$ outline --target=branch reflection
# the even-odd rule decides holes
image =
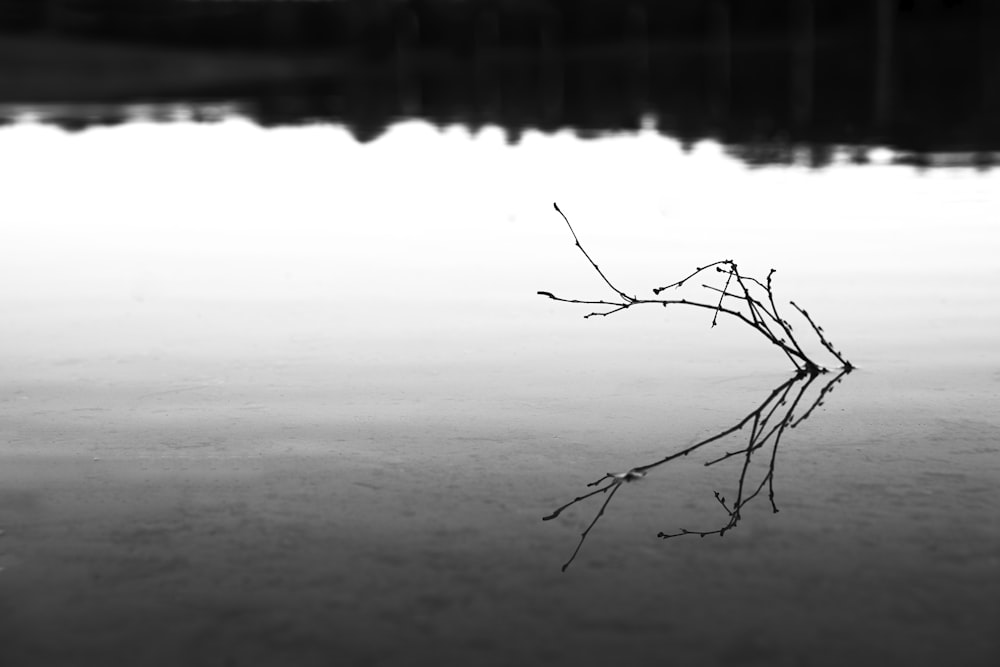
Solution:
[[[725,519],[716,527],[703,530],[680,529],[676,532],[659,532],[658,538],[668,539],[690,535],[723,535],[737,526],[747,505],[765,492],[773,512],[779,511],[775,502],[774,483],[775,464],[781,439],[788,428],[794,428],[810,417],[834,388],[852,369],[843,369],[820,387],[816,381],[823,376],[802,372],[791,377],[773,389],[766,399],[734,425],[714,435],[656,461],[631,468],[625,472],[608,473],[587,485],[596,489],[578,497],[544,517],[543,521],[553,520],[572,506],[599,494],[607,494],[593,519],[581,534],[578,544],[569,559],[561,568],[564,572],[577,557],[584,543],[615,495],[624,485],[641,480],[653,469],[685,456],[749,427],[745,446],[707,461],[704,466],[713,466],[732,459],[742,459],[735,496],[731,501],[716,490],[714,496],[725,513]],[[747,478],[754,455],[769,447],[769,460],[767,472],[756,484]],[[812,400],[804,400],[807,395],[813,395]]]

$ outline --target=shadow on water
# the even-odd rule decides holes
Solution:
[[[841,157],[865,164],[868,147],[885,146],[899,151],[898,161],[914,165],[959,164],[991,167],[1000,148],[1000,6],[990,0],[877,0],[869,3],[822,0],[699,1],[501,0],[459,3],[428,0],[385,2],[212,2],[80,0],[0,1],[0,119],[12,122],[28,114],[71,130],[143,119],[211,121],[237,114],[266,127],[328,122],[347,127],[359,141],[373,141],[395,122],[416,118],[439,126],[500,127],[513,144],[527,131],[571,130],[583,137],[653,128],[688,147],[706,138],[722,142],[732,156],[750,165],[807,164],[819,168]]]
[[[544,517],[543,522],[555,519],[572,506],[603,493],[605,498],[593,519],[582,533],[575,549],[569,559],[562,567],[563,572],[573,563],[590,533],[602,516],[616,493],[625,485],[643,480],[650,471],[749,428],[745,446],[726,452],[706,462],[705,466],[713,466],[734,459],[741,460],[735,494],[731,501],[716,490],[714,496],[725,515],[718,527],[701,530],[681,529],[677,532],[660,532],[657,537],[664,539],[696,535],[702,537],[713,535],[723,536],[740,522],[744,508],[765,492],[774,513],[779,511],[775,501],[774,486],[775,465],[781,440],[787,429],[797,427],[810,417],[834,388],[852,369],[844,369],[822,384],[811,400],[804,400],[817,379],[825,376],[800,372],[780,384],[753,410],[734,425],[696,443],[653,462],[633,467],[624,472],[608,473],[587,485],[596,489],[578,497]],[[755,454],[762,451],[769,456],[767,471],[759,481],[751,481],[748,474]]]

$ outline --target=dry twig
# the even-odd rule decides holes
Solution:
[[[702,282],[701,286],[709,292],[718,293],[718,301],[710,303],[699,299],[677,298],[662,298],[646,299],[631,295],[614,284],[593,259],[583,246],[569,220],[555,202],[554,207],[568,226],[576,246],[615,296],[611,299],[580,299],[560,297],[548,291],[538,291],[538,294],[559,302],[594,306],[598,308],[583,317],[606,317],[638,305],[651,304],[663,306],[689,306],[713,311],[712,327],[716,326],[720,314],[734,318],[749,326],[782,351],[797,370],[813,375],[828,372],[826,368],[811,357],[800,344],[793,333],[791,324],[779,313],[774,297],[772,280],[775,270],[771,269],[764,281],[741,274],[736,262],[731,259],[721,260],[702,266],[678,281],[653,289],[654,296],[658,296],[666,291],[679,289],[689,281],[711,269],[726,276],[725,284],[720,288]],[[826,338],[821,327],[817,326],[805,310],[792,302],[792,306],[806,319],[822,344],[837,360],[841,368],[849,370],[854,367]]]
[[[705,463],[706,466],[712,466],[739,456],[743,459],[734,499],[731,503],[717,490],[713,494],[727,515],[720,527],[704,530],[681,529],[674,533],[660,532],[657,537],[667,539],[688,535],[707,536],[724,534],[737,526],[742,517],[742,510],[766,488],[773,513],[779,512],[775,502],[774,479],[778,447],[786,429],[796,427],[808,418],[851,369],[844,368],[823,386],[797,419],[795,414],[804,396],[818,374],[801,371],[779,385],[752,411],[731,427],[653,462],[632,468],[624,473],[609,473],[586,486],[599,488],[576,498],[543,517],[543,521],[552,520],[571,507],[597,494],[608,494],[594,518],[582,533],[575,549],[568,561],[562,567],[563,572],[575,560],[588,536],[605,511],[614,495],[625,484],[643,479],[653,469],[685,456],[741,430],[750,425],[746,446],[723,454]],[[754,486],[747,487],[748,473],[754,454],[770,444],[770,456],[767,474]]]

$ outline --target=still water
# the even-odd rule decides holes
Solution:
[[[0,622],[2,664],[619,664],[994,664],[1000,653],[1000,440],[999,175],[995,171],[910,169],[875,151],[872,164],[750,169],[707,141],[688,151],[653,130],[583,141],[568,134],[530,134],[511,147],[499,131],[438,130],[421,123],[399,123],[373,144],[361,145],[336,126],[265,130],[235,119],[215,126],[135,124],[74,134],[28,124],[0,130]],[[774,267],[776,305],[800,333],[810,329],[787,302],[803,305],[856,368],[820,396],[837,373],[796,380],[787,357],[748,327],[699,308],[640,306],[603,318],[581,319],[594,308],[548,300],[538,290],[587,301],[615,298],[576,246],[553,201],[566,213],[586,250],[617,287],[642,297],[714,260],[735,259],[744,274],[762,279]],[[646,473],[578,503],[542,522],[600,477],[637,469]],[[658,533],[713,532],[727,525],[734,500],[759,490],[724,536],[659,538]],[[778,444],[755,431],[793,415]],[[560,572],[613,490],[613,497],[565,572]]]

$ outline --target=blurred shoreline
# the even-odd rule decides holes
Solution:
[[[836,150],[857,147],[857,162],[864,162],[864,147],[884,146],[898,151],[914,164],[932,166],[934,154],[965,154],[967,164],[989,168],[1000,148],[1000,46],[994,38],[1000,10],[980,1],[837,3],[820,0],[754,2],[757,13],[731,2],[677,3],[669,12],[652,3],[582,2],[575,12],[557,2],[381,2],[363,6],[355,2],[176,2],[148,0],[127,11],[109,0],[61,0],[44,24],[25,24],[0,36],[0,123],[16,122],[25,110],[42,109],[42,119],[72,130],[131,121],[129,104],[182,105],[227,104],[263,127],[324,123],[343,124],[362,142],[375,139],[395,122],[419,118],[435,125],[499,126],[515,144],[524,132],[570,130],[585,138],[650,126],[688,146],[706,138],[724,143],[747,164],[790,164],[805,151],[812,166],[828,165]],[[90,24],[79,18],[90,6]],[[76,23],[65,18],[75,8]]]

